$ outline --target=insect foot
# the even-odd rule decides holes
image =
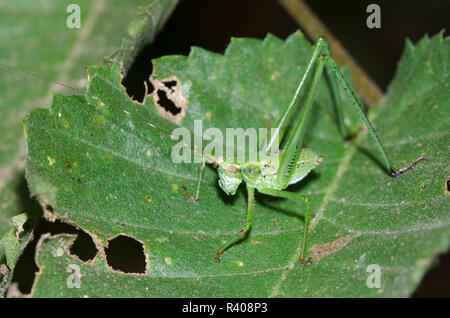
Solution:
[[[194,196],[190,195],[186,186],[186,185],[183,184],[182,187],[183,185],[184,193],[185,197],[189,199],[190,202],[196,202],[198,200],[198,196]]]
[[[300,260],[304,266],[310,266],[312,263],[312,257],[308,257],[306,260],[302,257],[300,257]]]
[[[414,170],[417,163],[425,159],[425,157],[423,156],[421,156],[415,160],[409,165],[408,166],[395,170],[397,169],[391,169],[391,174],[393,177],[397,177],[409,171]]]
[[[220,263],[220,257],[223,251],[219,250],[216,255],[214,259],[214,262],[219,263]]]

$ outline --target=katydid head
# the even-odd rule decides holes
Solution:
[[[238,187],[242,181],[242,173],[240,168],[238,165],[230,163],[224,161],[219,163],[218,172],[219,178],[219,182],[218,180],[219,185],[227,195],[234,195],[236,192]]]

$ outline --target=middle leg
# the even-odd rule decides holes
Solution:
[[[219,249],[217,253],[216,254],[214,261],[216,262],[220,262],[220,257],[223,252],[232,245],[234,244],[243,238],[248,232],[251,226],[252,221],[254,213],[254,188],[250,187],[247,185],[248,196],[247,213],[247,217],[246,222],[244,227],[238,234],[238,235],[230,240],[221,247]]]

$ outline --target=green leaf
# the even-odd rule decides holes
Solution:
[[[28,243],[32,240],[33,236],[32,230],[38,222],[40,215],[29,213],[23,213],[15,216],[11,219],[13,225],[9,231],[0,239],[0,259],[5,258],[6,262],[2,266],[1,270],[3,276],[0,285],[0,297],[4,296],[5,292],[11,281],[15,266],[24,249]],[[25,225],[28,220],[28,226]]]
[[[144,43],[145,39],[152,40],[173,8],[177,1],[145,1],[141,0],[125,1],[93,1],[83,0],[75,2],[81,9],[81,29],[71,29],[66,26],[66,19],[70,15],[65,8],[74,1],[35,1],[21,2],[10,0],[0,2],[0,28],[6,32],[0,32],[0,63],[29,72],[37,74],[39,78],[13,69],[0,66],[0,134],[2,138],[2,147],[0,147],[0,237],[13,226],[9,218],[23,211],[37,210],[35,206],[28,199],[29,193],[24,179],[25,145],[21,121],[30,110],[38,106],[47,106],[54,91],[63,92],[64,88],[50,81],[55,80],[80,89],[86,85],[85,66],[97,63],[107,54],[122,47],[112,59],[127,69],[129,62]],[[136,15],[136,8],[143,4],[147,5]],[[127,28],[128,23],[134,17],[134,26]],[[127,45],[134,48],[123,52]]]
[[[85,66],[96,63],[109,53],[118,50],[109,59],[121,64],[126,71],[131,61],[142,46],[153,39],[176,5],[177,1],[138,0],[128,1],[77,1],[81,11],[81,29],[71,29],[66,26],[66,19],[70,15],[65,8],[74,1],[35,1],[21,2],[8,0],[0,2],[0,29],[6,32],[0,32],[0,113],[0,132],[2,143],[0,150],[0,238],[15,229],[11,218],[24,211],[39,213],[39,205],[31,199],[24,176],[25,154],[25,143],[21,120],[31,109],[48,105],[54,91],[63,92],[62,86],[51,82],[56,80],[70,86],[80,88],[86,86]],[[5,256],[0,253],[0,265],[5,261]],[[134,17],[132,24],[127,28],[128,22]],[[37,76],[30,76],[29,71]],[[136,8],[142,4],[137,13]]]
[[[193,192],[198,171],[198,164],[173,164],[170,154],[175,142],[168,136],[177,126],[159,115],[158,107],[149,96],[143,105],[130,102],[120,84],[120,70],[117,64],[90,67],[87,97],[54,95],[50,109],[36,109],[25,120],[28,157],[27,177],[32,191],[52,206],[53,216],[73,222],[91,234],[99,250],[97,257],[89,263],[81,262],[67,252],[71,238],[66,236],[43,237],[39,245],[38,261],[41,271],[32,293],[38,297],[61,296],[185,296],[192,297],[409,296],[437,254],[447,250],[449,245],[449,200],[444,187],[449,165],[448,132],[449,91],[448,84],[450,40],[441,33],[431,38],[425,37],[415,46],[408,42],[397,73],[386,97],[372,120],[396,167],[406,165],[421,155],[427,156],[414,170],[398,178],[391,178],[382,168],[377,150],[364,129],[353,143],[342,142],[334,116],[330,95],[325,82],[321,83],[305,145],[323,156],[323,162],[309,177],[287,190],[309,195],[314,216],[311,227],[309,246],[316,260],[308,267],[298,261],[304,207],[288,201],[257,194],[254,221],[249,237],[226,251],[220,264],[212,262],[218,247],[237,233],[245,222],[246,194],[242,186],[235,197],[227,197],[217,185],[217,174],[213,166],[206,169],[199,201],[191,204],[183,194],[183,185]],[[294,92],[311,52],[311,46],[301,34],[295,32],[285,42],[269,34],[263,41],[252,39],[233,39],[224,56],[193,47],[189,56],[167,56],[154,61],[153,83],[169,78],[178,82],[188,103],[181,125],[193,130],[193,120],[203,120],[203,131],[209,127],[224,129],[228,127],[257,128],[274,124]],[[109,239],[121,234],[130,236],[143,243],[149,271],[142,274],[122,273],[110,269],[103,251]],[[381,271],[381,288],[368,288],[370,264],[378,265]],[[76,265],[81,275],[80,288],[69,288],[67,282],[74,274],[66,271]],[[128,116],[121,109],[133,114]]]

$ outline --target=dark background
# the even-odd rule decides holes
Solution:
[[[305,1],[322,21],[381,88],[385,92],[393,77],[405,43],[405,38],[411,39],[414,43],[426,34],[433,35],[444,29],[449,29],[450,1],[444,0],[373,1],[355,0],[309,0]],[[223,53],[232,37],[243,37],[264,38],[268,32],[284,39],[299,28],[296,23],[276,0],[182,0],[162,31],[153,43],[143,48],[123,82],[129,94],[136,99],[142,99],[144,92],[143,81],[147,81],[152,70],[151,59],[170,54],[189,54],[190,46],[199,46],[218,53]],[[434,268],[428,272],[413,296],[418,297],[450,297],[450,253],[440,256]],[[66,224],[55,224],[43,221],[37,229],[35,237],[39,238],[41,233],[78,233],[79,237],[70,251],[86,261],[95,255],[95,249],[87,234]],[[13,281],[19,282],[19,287],[24,294],[30,291],[37,268],[33,258],[36,241],[27,247],[17,265]],[[381,29],[369,29],[366,25],[366,19],[370,13],[366,13],[366,8],[371,3],[377,3],[381,8]],[[119,259],[123,259],[123,252],[132,250],[133,246],[128,241],[118,242],[117,253],[109,253]],[[140,254],[135,252],[136,256],[128,255],[128,263],[123,266],[130,268],[139,268]]]

